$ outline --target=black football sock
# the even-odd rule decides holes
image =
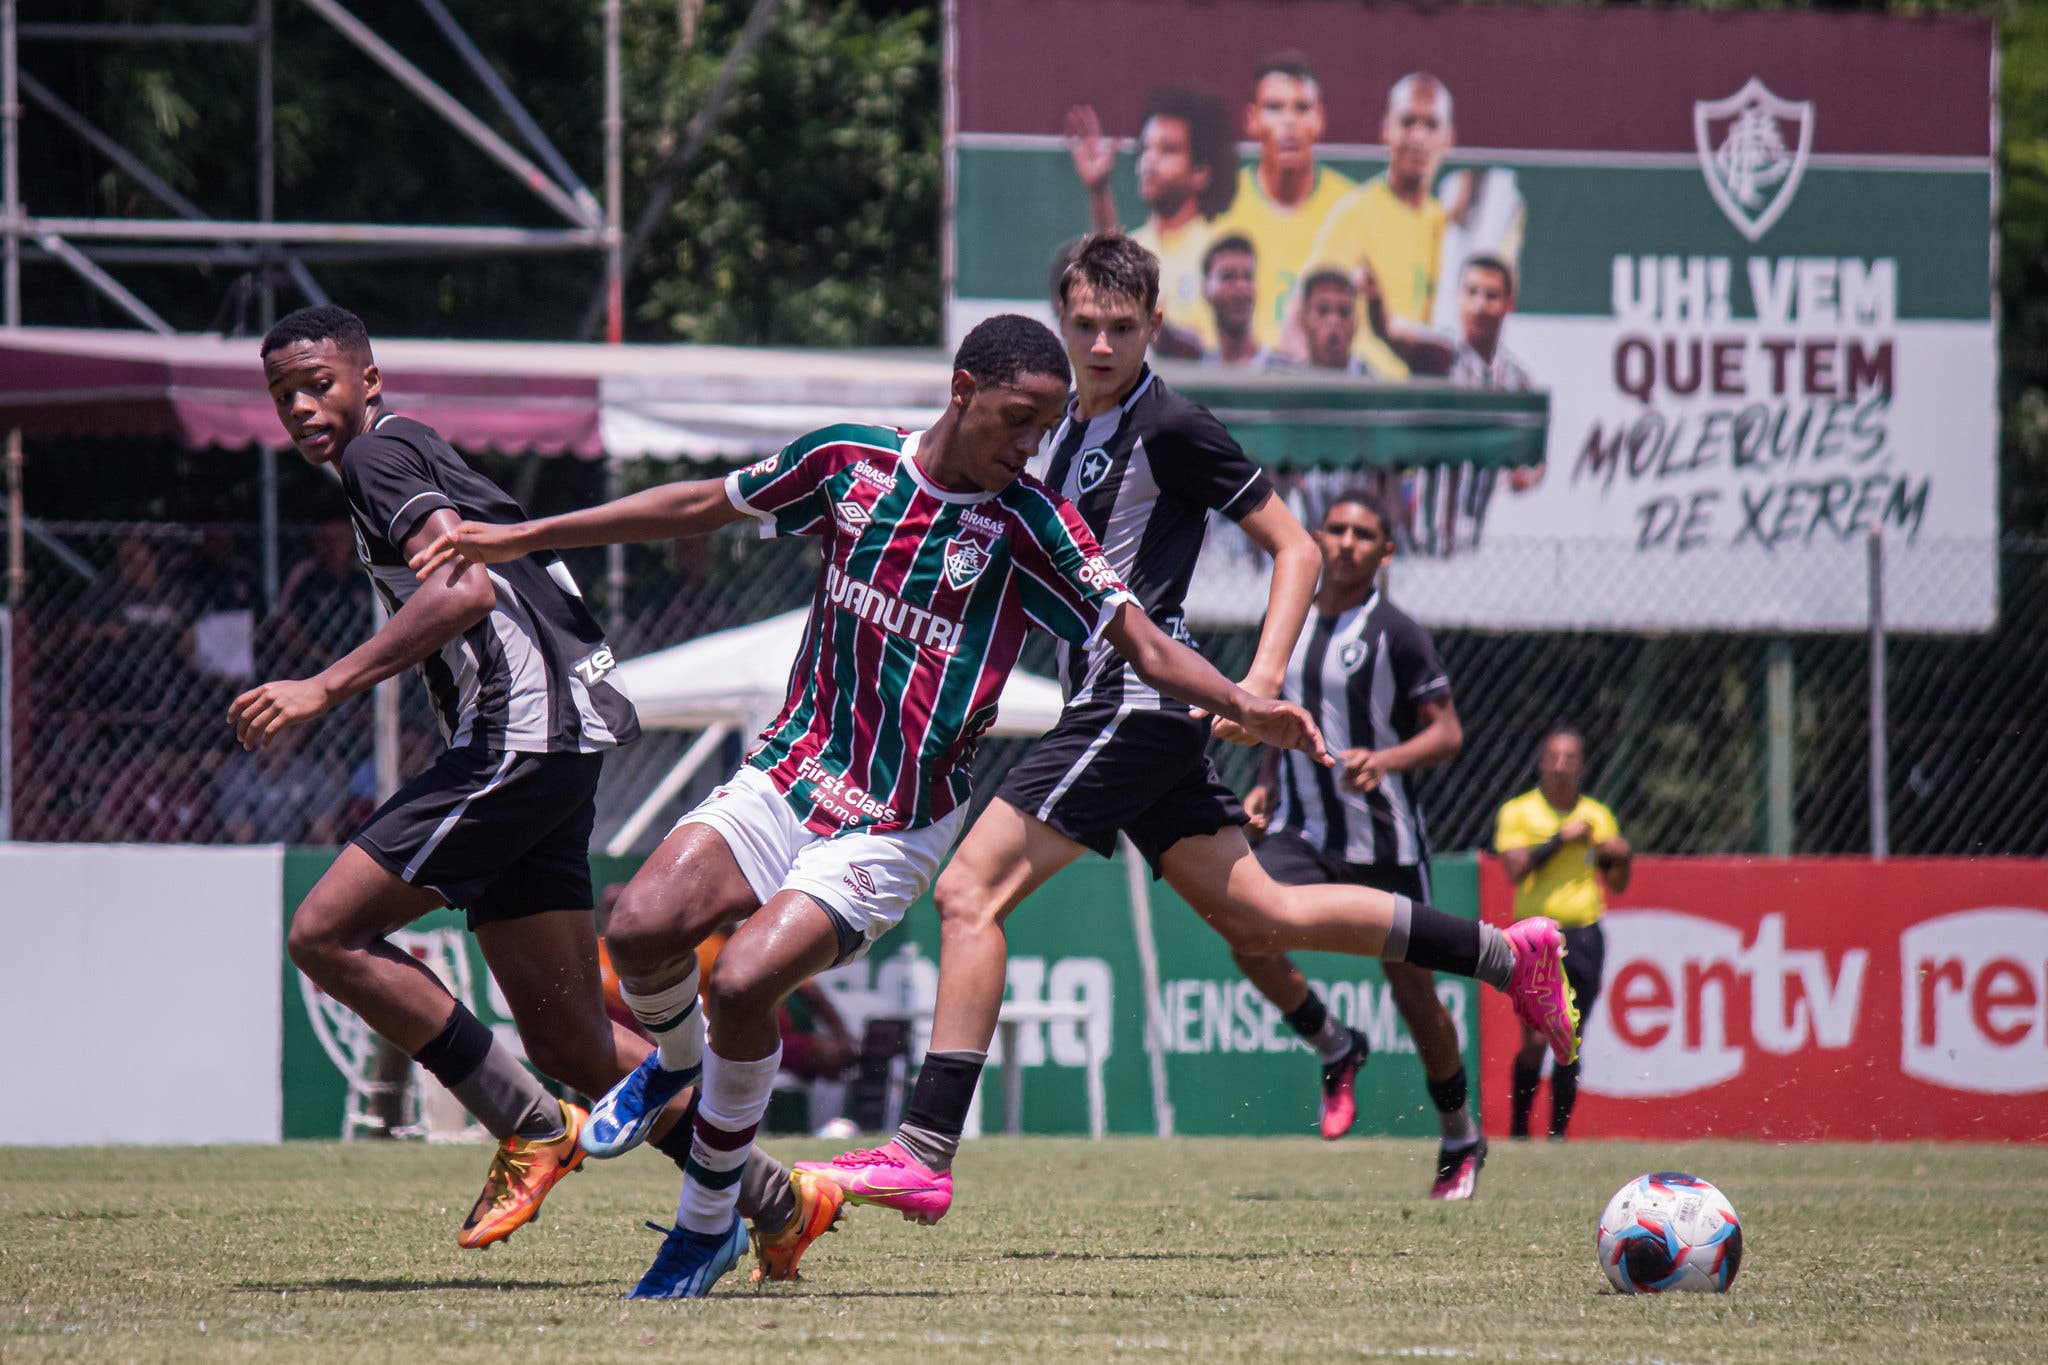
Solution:
[[[543,1141],[559,1139],[567,1131],[562,1108],[533,1075],[470,1010],[457,1001],[445,1027],[413,1056],[423,1069],[440,1081],[493,1136],[502,1140],[509,1137]]]
[[[948,1170],[958,1147],[975,1090],[986,1059],[985,1052],[962,1050],[926,1053],[912,1096],[894,1140],[919,1161],[938,1173]]]
[[[1549,1132],[1553,1138],[1565,1136],[1576,1101],[1580,1064],[1575,1061],[1569,1064],[1553,1065],[1551,1076],[1551,1112]]]
[[[1322,1063],[1327,1065],[1343,1059],[1351,1050],[1353,1043],[1351,1032],[1332,1015],[1312,987],[1302,1005],[1282,1016],[1285,1022],[1317,1052]]]
[[[1451,1076],[1442,1080],[1427,1080],[1427,1087],[1433,1103],[1438,1112],[1443,1145],[1448,1149],[1461,1149],[1478,1142],[1479,1134],[1468,1109],[1469,1089],[1466,1071],[1461,1066]]]
[[[1395,913],[1381,957],[1384,961],[1405,961],[1422,968],[1480,980],[1498,988],[1506,988],[1514,965],[1514,951],[1499,929],[1395,895]]]
[[[1541,1062],[1526,1064],[1517,1059],[1512,1072],[1511,1136],[1525,1138],[1529,1136],[1529,1120],[1535,1097],[1541,1082]]]

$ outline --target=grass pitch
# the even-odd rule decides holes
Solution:
[[[745,1261],[705,1302],[620,1303],[658,1245],[640,1221],[670,1216],[679,1174],[653,1152],[587,1168],[555,1190],[539,1223],[487,1253],[459,1252],[453,1234],[480,1185],[489,1154],[479,1147],[299,1144],[267,1149],[10,1151],[0,1174],[0,1359],[381,1361],[741,1359],[912,1360],[1054,1357],[1177,1359],[1393,1357],[1568,1361],[2010,1361],[2048,1356],[2048,1150],[2004,1147],[1542,1144],[1497,1146],[1471,1205],[1426,1202],[1433,1145],[1398,1141],[993,1139],[969,1145],[954,1212],[937,1228],[917,1228],[882,1210],[858,1209],[807,1255],[801,1284],[752,1290]],[[1630,1176],[1670,1166],[1720,1183],[1745,1219],[1746,1258],[1730,1295],[1633,1298],[1613,1294],[1594,1263],[1594,1223],[1608,1195]],[[774,1144],[784,1158],[825,1155],[819,1143]]]

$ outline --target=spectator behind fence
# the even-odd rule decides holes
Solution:
[[[333,845],[341,840],[340,823],[347,791],[347,775],[338,763],[300,750],[298,731],[284,730],[274,735],[266,746],[253,750],[238,750],[224,763],[213,785],[213,802],[227,842]]]
[[[195,616],[186,645],[187,658],[195,670],[205,677],[237,683],[254,675],[254,646],[258,594],[254,570],[239,547],[233,525],[214,523],[203,528],[200,544],[178,562],[176,574],[187,586]]]
[[[113,565],[96,576],[77,604],[75,649],[83,672],[75,696],[88,697],[116,721],[149,722],[162,713],[176,713],[195,680],[186,658],[187,630],[198,614],[190,585],[169,569],[163,552],[144,535],[125,534],[117,545]]]
[[[1514,920],[1548,915],[1565,931],[1564,971],[1576,997],[1581,1032],[1600,994],[1605,937],[1599,921],[1606,908],[1606,895],[1625,892],[1630,880],[1632,853],[1610,808],[1580,790],[1584,769],[1584,740],[1575,730],[1559,727],[1545,737],[1538,758],[1539,787],[1508,800],[1499,810],[1494,845],[1516,887]],[[1541,1084],[1545,1038],[1525,1026],[1513,1068],[1511,1136],[1526,1139],[1535,1095]],[[1550,1139],[1563,1140],[1575,1104],[1581,1061],[1552,1067]]]
[[[274,661],[265,670],[272,674],[312,675],[352,649],[372,626],[369,584],[358,563],[353,532],[347,519],[338,518],[321,523],[314,531],[311,554],[293,566],[283,582],[269,632]]]

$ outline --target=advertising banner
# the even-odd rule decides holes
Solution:
[[[1512,627],[1851,630],[1867,623],[1866,540],[1884,536],[1890,625],[1931,632],[1988,630],[1996,612],[1996,343],[1992,286],[1995,129],[1993,18],[1457,6],[1414,8],[1265,0],[982,0],[951,6],[948,323],[953,338],[997,310],[1048,314],[1049,270],[1062,243],[1088,230],[1121,225],[1160,256],[1165,323],[1157,354],[1221,372],[1310,375],[1434,390],[1549,391],[1545,457],[1514,468],[1451,460],[1370,475],[1395,514],[1403,555],[1394,572],[1404,606],[1432,623]],[[1316,517],[1336,483],[1308,477],[1294,489],[1301,513]]]
[[[1107,1128],[1114,1133],[1153,1134],[1157,1124],[1146,1047],[1146,1006],[1123,865],[1091,856],[1055,877],[1009,920],[1008,1000],[1082,1004],[1090,1009],[1090,1021],[1042,1023],[1019,1027],[1024,1132],[1087,1133],[1084,1028],[1099,1028],[1106,1037]],[[1320,1090],[1318,1061],[1236,969],[1222,940],[1161,883],[1152,883],[1151,905],[1159,959],[1167,1073],[1177,1132],[1184,1134],[1302,1134],[1315,1132]],[[1412,1044],[1375,960],[1303,953],[1294,958],[1341,1019],[1367,1033],[1375,1059],[1358,1077],[1359,1132],[1429,1137],[1438,1130]],[[358,1019],[284,962],[283,1136],[336,1139],[350,1111],[350,1082],[373,1080],[374,1040]],[[939,940],[936,916],[927,898],[869,956],[825,978],[845,1007],[864,1000],[891,1010],[929,1011],[935,995]],[[442,909],[401,931],[393,940],[425,961],[482,1020],[516,1044],[508,1010],[459,914]],[[1443,908],[1476,916],[1478,888],[1474,860],[1456,855],[1434,862],[1435,891]],[[283,899],[286,917],[332,859],[330,850],[294,849],[285,854]],[[1478,992],[1469,981],[1440,980],[1472,1069],[1478,1061]],[[1001,1088],[992,1067],[982,1095],[984,1131],[1002,1128]],[[598,886],[631,876],[634,859],[593,858]]]
[[[1606,940],[1604,986],[1584,1029],[1582,1072],[1571,1136],[1668,1139],[1865,1140],[1942,1139],[2048,1141],[2048,873],[2040,863],[1991,859],[1785,860],[1638,858],[1630,891],[1603,918]],[[1510,1064],[1520,1031],[1504,998],[1490,994],[1485,1006],[1484,1112],[1489,1133],[1508,1127]],[[1482,903],[1489,922],[1508,923],[1514,893],[1497,859],[1482,863]],[[1547,1094],[1537,1099],[1534,1128],[1547,1126]]]

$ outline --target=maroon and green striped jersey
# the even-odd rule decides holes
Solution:
[[[1028,476],[995,493],[956,493],[936,485],[916,462],[919,433],[843,424],[810,433],[772,457],[728,476],[725,491],[736,508],[762,521],[762,533],[820,536],[825,563],[783,707],[747,761],[768,775],[810,829],[820,833],[917,828],[942,819],[969,799],[975,742],[994,720],[1002,684],[1015,666],[1028,626],[1035,625],[1079,647],[1094,641],[1122,601],[1134,601],[1071,504]]]

